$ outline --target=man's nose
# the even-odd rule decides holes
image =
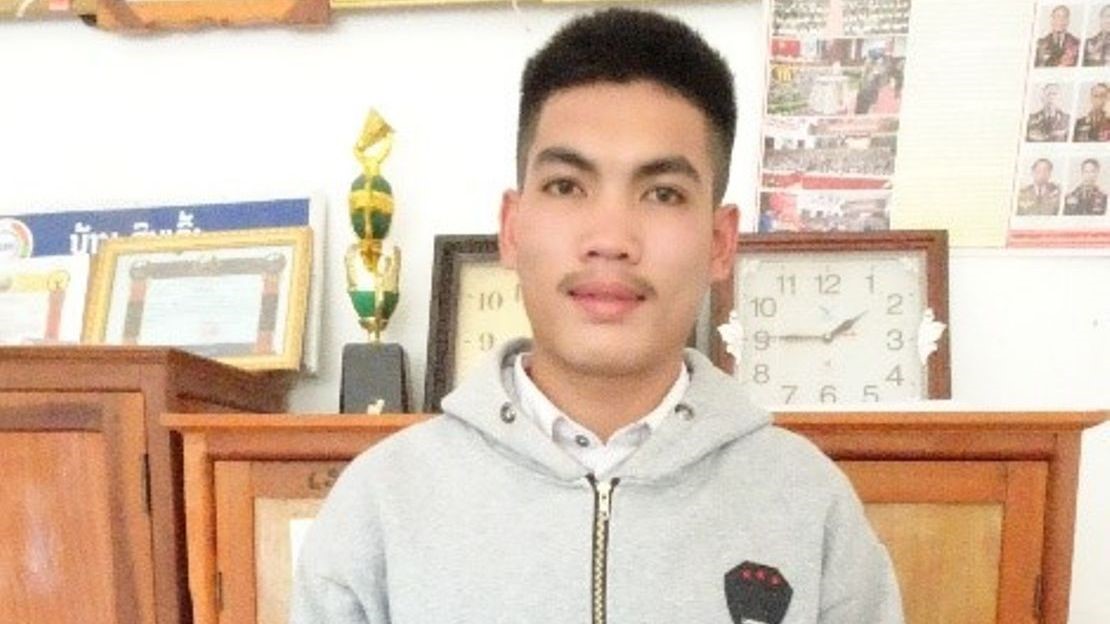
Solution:
[[[596,205],[591,208],[588,217],[583,225],[582,254],[585,260],[603,260],[635,263],[639,261],[641,253],[641,241],[636,209],[633,203],[618,197],[601,197]]]

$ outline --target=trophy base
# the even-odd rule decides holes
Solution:
[[[403,349],[397,344],[368,343],[364,344],[346,344],[343,349],[340,400],[340,412],[349,414],[384,413],[407,413],[409,409],[408,386],[405,372],[406,364]]]

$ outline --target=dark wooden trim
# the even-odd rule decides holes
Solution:
[[[1071,589],[1071,567],[1074,545],[1074,529],[1077,511],[1077,495],[1081,446],[1080,435],[1057,436],[1057,446],[1054,459],[1049,465],[1044,544],[1043,608],[1044,622],[1067,622]]]
[[[87,401],[81,402],[55,401],[41,404],[15,408],[0,404],[0,431],[89,431],[98,432],[102,430],[102,411],[100,406]]]
[[[747,253],[829,252],[920,251],[925,253],[927,299],[937,321],[944,323],[949,327],[938,340],[936,352],[930,357],[928,365],[928,399],[951,398],[950,338],[951,328],[948,305],[948,238],[946,230],[892,230],[872,232],[783,232],[739,235],[736,255]],[[728,321],[729,313],[734,308],[735,272],[728,279],[715,283],[711,290],[710,356],[713,362],[730,374],[734,371],[734,359],[725,351],[725,346],[716,328]]]
[[[454,355],[454,340],[458,316],[458,304],[461,264],[468,262],[487,262],[499,260],[497,234],[478,234],[474,235],[437,235],[435,239],[429,320],[425,382],[424,411],[428,413],[441,412],[440,401],[455,385]]]

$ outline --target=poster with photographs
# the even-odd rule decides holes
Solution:
[[[1008,238],[1009,246],[1066,247],[1110,247],[1110,215],[1107,211],[1107,191],[1110,187],[1110,122],[1107,106],[1110,102],[1110,0],[1079,2],[1049,2],[1037,0],[1031,45],[1020,154],[1014,185],[1014,199]]]
[[[760,232],[785,231],[853,231],[889,229],[889,214],[909,28],[910,0],[769,0],[770,24],[768,81],[759,187],[759,217],[755,229]]]

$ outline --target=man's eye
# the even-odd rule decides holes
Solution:
[[[646,198],[650,201],[664,204],[675,205],[684,203],[686,199],[685,195],[680,191],[671,187],[654,187],[648,191]]]
[[[543,185],[542,189],[545,193],[556,196],[569,196],[583,193],[578,184],[572,180],[566,179],[558,179],[548,182]]]

